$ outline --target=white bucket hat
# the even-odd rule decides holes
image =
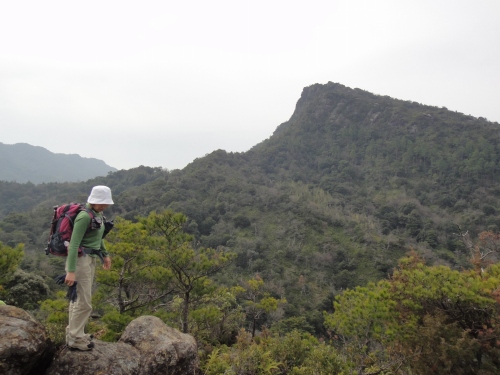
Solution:
[[[108,205],[114,204],[113,199],[112,201],[111,191],[109,187],[105,186],[97,186],[93,187],[90,195],[88,198],[87,202],[91,204],[110,204]]]

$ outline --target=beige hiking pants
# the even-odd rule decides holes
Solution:
[[[77,282],[77,299],[75,303],[70,302],[69,307],[69,317],[68,334],[70,341],[78,340],[84,338],[84,330],[92,311],[92,286],[95,273],[96,263],[96,258],[85,255],[78,258],[75,274],[75,278]]]

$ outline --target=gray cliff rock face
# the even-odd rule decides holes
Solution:
[[[165,325],[159,318],[151,316],[142,316],[131,322],[127,327],[119,342],[130,344],[140,352],[140,370],[139,375],[156,374],[167,374],[172,375],[191,374],[195,374],[198,364],[197,346],[193,337]]]
[[[43,363],[49,353],[50,345],[46,333],[45,328],[34,319],[30,314],[23,310],[16,307],[5,305],[0,306],[0,374],[4,375],[31,374],[36,374],[36,367]]]
[[[44,327],[33,319],[26,311],[12,306],[0,306],[0,374],[7,375],[124,375],[196,374],[199,362],[196,343],[193,337],[166,326],[159,318],[148,316],[139,317],[129,324],[118,343],[109,343],[94,339],[95,346],[92,351],[72,351],[65,347],[57,353],[47,337]]]

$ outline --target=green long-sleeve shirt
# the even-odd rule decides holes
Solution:
[[[81,211],[77,216],[74,223],[73,230],[68,251],[68,256],[66,262],[67,272],[75,272],[78,255],[78,248],[83,247],[93,249],[100,249],[104,257],[108,256],[108,254],[103,239],[103,235],[105,227],[103,223],[99,229],[91,229],[86,233],[92,219],[87,211]],[[103,214],[93,211],[95,216],[103,218]],[[91,209],[91,205],[87,204],[87,208]],[[98,255],[87,255],[95,257]]]

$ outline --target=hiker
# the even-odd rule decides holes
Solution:
[[[69,323],[66,329],[66,344],[70,349],[85,350],[90,350],[95,346],[92,341],[93,336],[83,333],[92,311],[92,287],[97,261],[102,260],[103,268],[107,270],[111,269],[111,259],[105,248],[103,237],[105,227],[104,222],[103,212],[108,206],[113,204],[110,188],[105,186],[94,186],[88,198],[86,207],[92,211],[94,218],[87,211],[82,210],[75,219],[67,256],[65,284],[71,287],[76,284],[76,302],[70,302],[69,309]],[[81,247],[81,254],[78,253]]]

